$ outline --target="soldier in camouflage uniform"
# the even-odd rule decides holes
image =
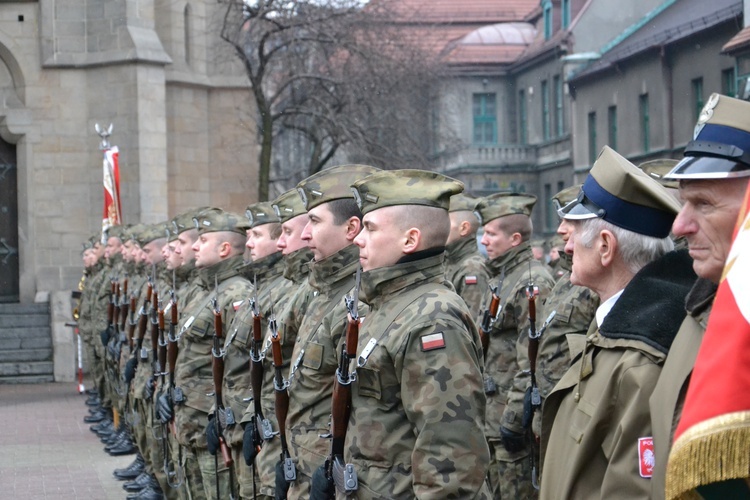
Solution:
[[[247,218],[216,209],[202,211],[194,220],[199,236],[192,248],[195,253],[195,264],[198,269],[203,292],[195,297],[183,312],[179,330],[181,337],[175,372],[175,384],[184,395],[184,401],[174,401],[174,416],[177,438],[183,450],[183,466],[191,498],[217,498],[216,486],[218,480],[220,495],[227,496],[234,489],[230,478],[232,474],[219,456],[217,469],[214,455],[209,454],[205,432],[206,423],[214,404],[214,398],[206,395],[214,392],[211,367],[214,327],[212,300],[216,299],[218,308],[221,313],[224,339],[236,312],[235,307],[252,294],[252,284],[240,274],[243,263],[242,258],[248,225]],[[201,476],[195,477],[196,471],[189,462],[196,462]],[[219,414],[222,424],[225,418]]]
[[[570,269],[565,267],[565,262],[562,258],[564,254],[564,245],[565,243],[559,235],[554,235],[548,242],[549,249],[548,254],[549,259],[548,264],[549,270],[554,280],[558,280]]]
[[[540,325],[554,310],[555,315],[540,338],[536,364],[536,380],[542,403],[569,367],[571,360],[567,335],[585,335],[590,325],[599,302],[598,296],[588,288],[570,284],[570,272],[572,264],[572,256],[562,252],[559,256],[559,268],[565,272],[556,282],[545,301],[537,309],[537,321]],[[504,412],[519,415],[524,414],[524,402],[529,407],[530,402],[526,399],[531,383],[529,371],[521,371],[516,374],[506,407]],[[580,190],[580,184],[557,193],[552,199],[556,206],[561,207],[574,200]],[[541,436],[541,409],[534,412],[533,425],[533,432],[536,437]],[[567,238],[567,226],[563,224],[558,229],[561,233],[562,249]],[[534,463],[539,463],[538,450],[532,450],[537,454]]]
[[[329,431],[331,400],[334,376],[338,360],[338,347],[344,330],[347,313],[343,298],[353,287],[359,256],[358,248],[352,243],[361,228],[361,215],[349,185],[378,169],[362,165],[343,165],[324,170],[300,182],[297,187],[308,214],[308,221],[301,236],[307,242],[314,256],[308,281],[313,296],[306,308],[298,329],[294,331],[296,312],[287,307],[287,312],[293,316],[280,318],[279,329],[296,339],[291,359],[293,363],[289,373],[295,373],[289,388],[290,403],[286,423],[290,452],[297,465],[297,480],[290,485],[289,494],[290,498],[307,498],[310,493],[312,474],[328,453],[330,444],[319,436]]]
[[[554,283],[545,265],[532,256],[529,240],[533,230],[530,215],[537,198],[531,195],[512,193],[499,193],[482,199],[476,208],[484,227],[482,242],[486,247],[489,259],[487,264],[492,277],[490,283],[496,285],[504,273],[502,288],[498,292],[500,303],[499,315],[490,328],[489,343],[485,358],[485,390],[487,397],[486,423],[485,432],[489,443],[491,458],[489,477],[493,495],[497,498],[512,499],[532,498],[536,495],[532,485],[529,451],[521,424],[522,415],[504,411],[515,374],[529,368],[527,353],[529,326],[527,287],[531,284],[538,288],[537,300],[543,303]],[[490,304],[489,292],[484,303]]]
[[[251,253],[253,259],[260,258],[261,247],[270,242],[265,233],[278,236],[274,242],[276,253],[282,259],[276,263],[281,267],[275,280],[271,274],[258,278],[258,298],[264,334],[263,348],[267,349],[271,342],[270,332],[266,332],[267,320],[272,313],[279,317],[285,317],[290,304],[294,301],[301,284],[307,277],[308,264],[312,258],[305,241],[301,239],[301,233],[307,221],[306,211],[296,190],[288,190],[270,204],[275,219],[266,214],[267,204],[257,204],[255,211],[263,207],[263,216],[279,222],[268,224],[261,234],[251,235],[248,239],[248,247],[252,246]],[[268,430],[278,433],[278,424],[275,414],[275,392],[273,384],[274,368],[272,357],[269,351],[262,354],[261,403],[263,423],[255,415],[255,401],[249,402],[242,418],[244,429],[242,448],[242,457],[236,460],[246,469],[241,473],[246,474],[251,465],[257,483],[254,490],[249,488],[253,485],[240,483],[240,492],[243,497],[275,498],[276,467],[281,453],[280,439],[267,435]],[[288,369],[296,337],[281,329],[279,334],[284,368]],[[252,318],[248,307],[242,317],[245,325],[251,335]],[[260,452],[256,455],[254,437],[255,428],[263,440]],[[295,314],[302,314],[303,303],[295,305]],[[289,278],[285,277],[284,271],[290,271]],[[254,272],[254,261],[249,272]]]
[[[352,390],[352,411],[345,442],[345,460],[353,464],[359,479],[358,489],[351,496],[355,498],[490,498],[485,482],[489,453],[483,431],[485,398],[482,381],[482,352],[475,324],[465,303],[452,289],[443,272],[444,252],[450,225],[447,212],[450,196],[462,190],[463,184],[442,175],[422,170],[381,171],[355,183],[356,196],[364,215],[362,232],[354,241],[360,248],[362,270],[360,297],[371,308],[360,329],[356,380]]]
[[[101,403],[98,389],[103,378],[102,361],[99,357],[99,351],[96,344],[102,345],[98,333],[94,328],[94,320],[96,292],[98,291],[102,281],[105,277],[104,252],[104,247],[101,243],[101,235],[97,234],[91,237],[88,242],[89,249],[86,250],[91,260],[88,268],[80,302],[79,313],[79,331],[86,349],[87,369],[93,380],[96,394],[92,394],[91,403]]]
[[[174,496],[169,487],[163,468],[162,444],[156,436],[161,436],[160,423],[155,418],[154,403],[156,363],[154,361],[156,354],[152,349],[152,322],[157,319],[159,310],[168,302],[168,291],[171,286],[171,273],[167,272],[163,258],[162,249],[166,241],[166,222],[146,226],[135,237],[146,259],[144,272],[150,277],[153,292],[149,307],[145,312],[150,316],[146,328],[138,342],[142,348],[133,354],[139,358],[134,377],[131,383],[131,399],[134,411],[134,433],[136,443],[145,461],[145,467],[140,482],[137,477],[134,485],[125,484],[128,491],[140,491],[139,498],[160,498],[163,492]],[[143,309],[147,293],[145,288],[149,286],[149,281],[143,281],[138,310]],[[155,294],[159,301],[153,298]]]
[[[250,342],[253,331],[253,299],[257,300],[257,306],[263,318],[269,317],[271,309],[271,295],[279,293],[278,282],[283,281],[281,253],[276,250],[276,240],[280,232],[280,225],[269,201],[247,206],[246,213],[249,223],[246,242],[252,261],[242,268],[242,274],[258,286],[252,296],[248,296],[236,307],[237,311],[232,322],[227,329],[228,335],[225,342],[225,359],[223,385],[224,405],[239,423],[246,407],[248,398],[251,394],[250,363]],[[224,433],[227,444],[231,447],[234,471],[241,498],[252,498],[256,492],[254,473],[245,463],[242,451],[244,431],[241,425],[232,425]],[[272,465],[270,475],[274,475]]]
[[[476,236],[479,226],[479,222],[474,212],[477,199],[464,193],[460,193],[451,198],[449,213],[451,226],[446,246],[445,269],[446,279],[452,283],[458,295],[464,299],[474,318],[479,316],[483,298],[488,287],[489,274],[484,263],[485,259],[479,252]]]

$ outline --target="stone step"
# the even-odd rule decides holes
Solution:
[[[44,325],[46,326],[24,327],[4,328],[0,327],[0,340],[5,339],[15,339],[38,338],[46,338],[51,337],[51,331],[49,325]]]
[[[0,376],[16,376],[39,375],[53,375],[53,361],[36,361],[34,362],[8,362],[0,363]]]
[[[49,326],[50,320],[48,313],[38,314],[25,313],[23,314],[8,314],[0,315],[0,328],[25,328],[42,326],[40,327]]]
[[[12,336],[4,337],[0,336],[0,350],[37,349],[51,348],[52,346],[51,335],[45,336]]]
[[[45,383],[54,382],[54,376],[51,374],[47,375],[35,375],[13,376],[0,376],[0,384],[30,384]]]
[[[0,363],[7,362],[19,362],[42,361],[51,361],[53,358],[53,352],[51,348],[41,348],[43,349],[0,350]]]
[[[49,303],[45,302],[43,303],[36,303],[24,304],[16,303],[4,304],[0,303],[0,315],[35,314],[40,314],[49,315]]]

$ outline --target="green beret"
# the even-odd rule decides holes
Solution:
[[[480,199],[477,204],[474,213],[480,219],[480,224],[484,225],[493,220],[498,218],[517,214],[530,216],[537,199],[535,195],[511,192],[496,193]]]
[[[465,193],[458,193],[460,194],[453,195],[450,200],[449,212],[466,211],[473,212],[476,206],[478,199],[472,195]]]
[[[416,205],[440,208],[448,211],[451,196],[461,192],[464,187],[463,183],[451,178],[435,172],[424,170],[407,169],[399,170],[379,171],[352,184],[352,192],[363,215],[371,211],[388,206]]]
[[[167,223],[164,222],[148,225],[136,236],[136,240],[141,247],[142,247],[153,241],[157,240],[161,238],[166,238],[166,233]]]
[[[668,237],[674,219],[680,208],[679,203],[657,182],[609,147],[605,146],[598,157],[584,183],[577,199],[560,209],[558,214],[565,219],[586,219],[599,217],[619,227],[636,233],[659,238]]]
[[[351,187],[353,183],[379,170],[375,167],[364,165],[341,165],[322,170],[300,182],[297,186],[297,190],[307,211],[324,203],[338,199],[353,198]]]
[[[670,159],[656,159],[639,164],[638,167],[645,173],[658,182],[663,186],[667,188],[675,189],[679,189],[679,181],[667,179],[663,178],[680,162],[678,160]]]
[[[194,227],[198,230],[199,234],[203,234],[211,232],[220,232],[225,231],[234,232],[245,236],[246,232],[250,225],[246,217],[240,215],[225,211],[219,208],[210,208],[193,217]]]
[[[291,189],[280,195],[272,202],[272,206],[277,217],[281,223],[283,223],[299,215],[305,214],[306,212],[305,206],[296,189]]]
[[[271,202],[259,202],[248,206],[245,213],[251,228],[271,223],[278,223],[279,219],[274,210]]]
[[[684,151],[685,158],[663,177],[674,180],[685,179],[718,179],[750,176],[750,102],[714,93],[708,99],[698,118],[694,131],[693,140],[688,143]]]

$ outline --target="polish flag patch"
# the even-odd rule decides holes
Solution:
[[[651,478],[655,460],[653,438],[651,437],[643,437],[638,439],[639,469],[640,476],[646,478]]]
[[[468,285],[476,285],[478,281],[477,276],[475,275],[471,276],[465,276],[465,284]]]
[[[244,300],[239,300],[241,301],[237,301],[232,304],[233,305],[233,309],[236,311],[239,309],[242,304],[243,304]]]
[[[442,332],[438,332],[438,333],[427,335],[421,337],[421,348],[423,352],[444,348],[445,346],[445,342],[444,337]]]

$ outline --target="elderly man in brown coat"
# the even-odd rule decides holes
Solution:
[[[542,453],[541,499],[649,498],[653,462],[653,443],[648,399],[655,385],[673,338],[684,315],[684,298],[695,279],[689,256],[674,251],[668,232],[680,205],[660,185],[610,148],[605,147],[596,161],[577,198],[559,211],[570,229],[565,251],[573,255],[571,283],[591,288],[602,300],[587,335],[569,337],[572,365],[545,401],[542,414]]]

